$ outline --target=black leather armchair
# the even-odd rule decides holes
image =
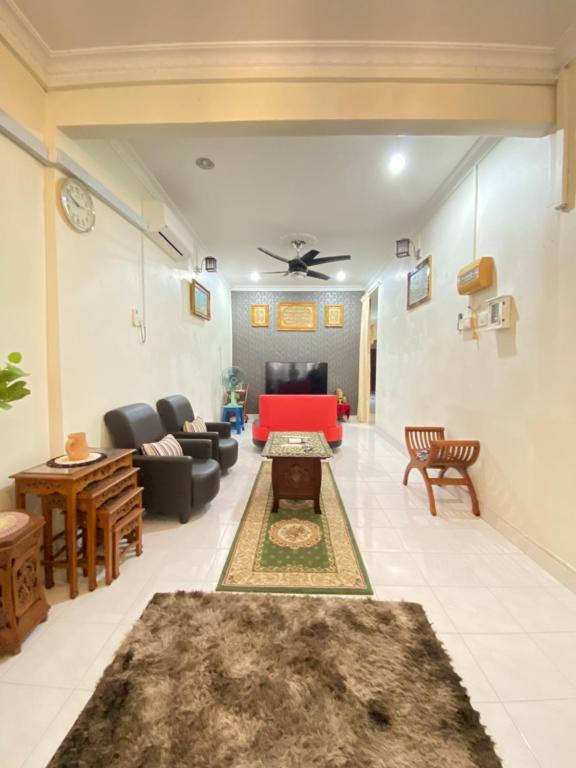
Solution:
[[[140,469],[140,480],[144,490],[144,506],[151,514],[166,516],[176,515],[182,523],[187,522],[192,512],[210,501],[217,495],[220,485],[220,466],[213,457],[213,445],[211,440],[194,438],[188,435],[184,438],[177,438],[183,450],[183,456],[146,456],[136,452],[133,458],[134,465]],[[142,443],[157,442],[167,434],[158,415],[150,405],[138,403],[111,410],[105,414],[104,421],[111,434],[115,447],[140,449]]]
[[[158,400],[156,406],[165,429],[179,439],[188,438],[193,435],[211,439],[216,451],[214,455],[218,460],[223,471],[229,470],[236,462],[238,457],[238,442],[231,435],[231,428],[229,422],[206,422],[207,432],[203,433],[193,433],[181,432],[185,421],[192,421],[194,417],[194,412],[188,399],[181,395],[174,395]]]

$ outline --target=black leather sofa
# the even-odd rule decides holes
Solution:
[[[231,435],[231,428],[229,422],[206,422],[207,432],[203,433],[192,433],[182,432],[184,422],[194,420],[194,411],[188,399],[181,395],[173,395],[158,400],[156,406],[165,429],[179,439],[189,437],[193,435],[211,438],[215,451],[214,455],[218,460],[223,471],[226,471],[234,465],[238,458],[238,442]]]
[[[186,435],[186,438],[177,438],[183,450],[184,456],[145,456],[138,452],[133,457],[134,466],[140,468],[140,482],[144,489],[144,505],[149,514],[165,516],[177,516],[182,523],[187,522],[192,512],[208,503],[217,495],[220,485],[220,465],[213,455],[213,442],[201,436]],[[143,403],[136,403],[113,409],[105,414],[104,421],[111,434],[115,447],[140,449],[143,443],[160,441],[167,433],[157,413],[151,406]]]

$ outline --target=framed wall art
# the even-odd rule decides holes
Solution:
[[[277,305],[277,330],[282,331],[302,331],[307,332],[317,330],[317,305],[313,302],[279,302]]]
[[[269,304],[252,304],[250,313],[251,325],[253,327],[269,327]]]
[[[431,299],[432,277],[432,257],[430,256],[423,260],[412,270],[407,274],[407,309],[411,309]]]
[[[190,309],[191,313],[203,319],[207,320],[211,320],[211,298],[210,291],[195,280],[192,280],[190,287]]]
[[[342,328],[344,325],[344,304],[339,304],[335,305],[325,305],[325,316],[324,325],[328,328]]]

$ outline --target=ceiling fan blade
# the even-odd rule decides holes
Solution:
[[[330,280],[331,278],[330,276],[322,273],[311,270],[308,270],[306,274],[307,277],[311,277],[320,279],[325,280]]]
[[[348,255],[343,255],[341,256],[323,257],[314,260],[310,265],[313,266],[320,264],[336,262],[350,260],[352,256]]]
[[[317,250],[312,249],[307,252],[307,253],[300,257],[300,261],[307,265],[310,265],[315,258],[319,253],[319,251]]]
[[[290,273],[285,270],[279,270],[277,271],[261,271],[258,273],[262,275],[271,274],[283,274],[285,275]]]
[[[290,260],[283,257],[277,255],[261,247],[258,247],[258,250],[264,253],[269,256],[285,263],[289,263],[291,261]]]

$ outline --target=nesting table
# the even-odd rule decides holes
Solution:
[[[333,453],[322,432],[270,432],[268,439],[262,453],[263,457],[272,459],[272,478],[273,500],[272,512],[277,513],[280,499],[297,500],[308,499],[313,500],[315,513],[321,514],[320,499],[322,475],[321,460],[331,458]]]
[[[51,522],[52,508],[59,504],[65,513],[65,530],[66,560],[57,560],[52,558],[52,524],[44,525],[44,562],[46,587],[53,586],[53,568],[65,568],[67,572],[71,599],[78,595],[77,519],[77,496],[88,486],[97,481],[104,480],[124,467],[132,467],[132,459],[133,449],[106,449],[91,449],[104,453],[103,458],[91,464],[72,468],[54,467],[44,463],[15,474],[16,506],[24,511],[26,504],[26,494],[36,494],[42,498],[42,510],[47,522]]]

